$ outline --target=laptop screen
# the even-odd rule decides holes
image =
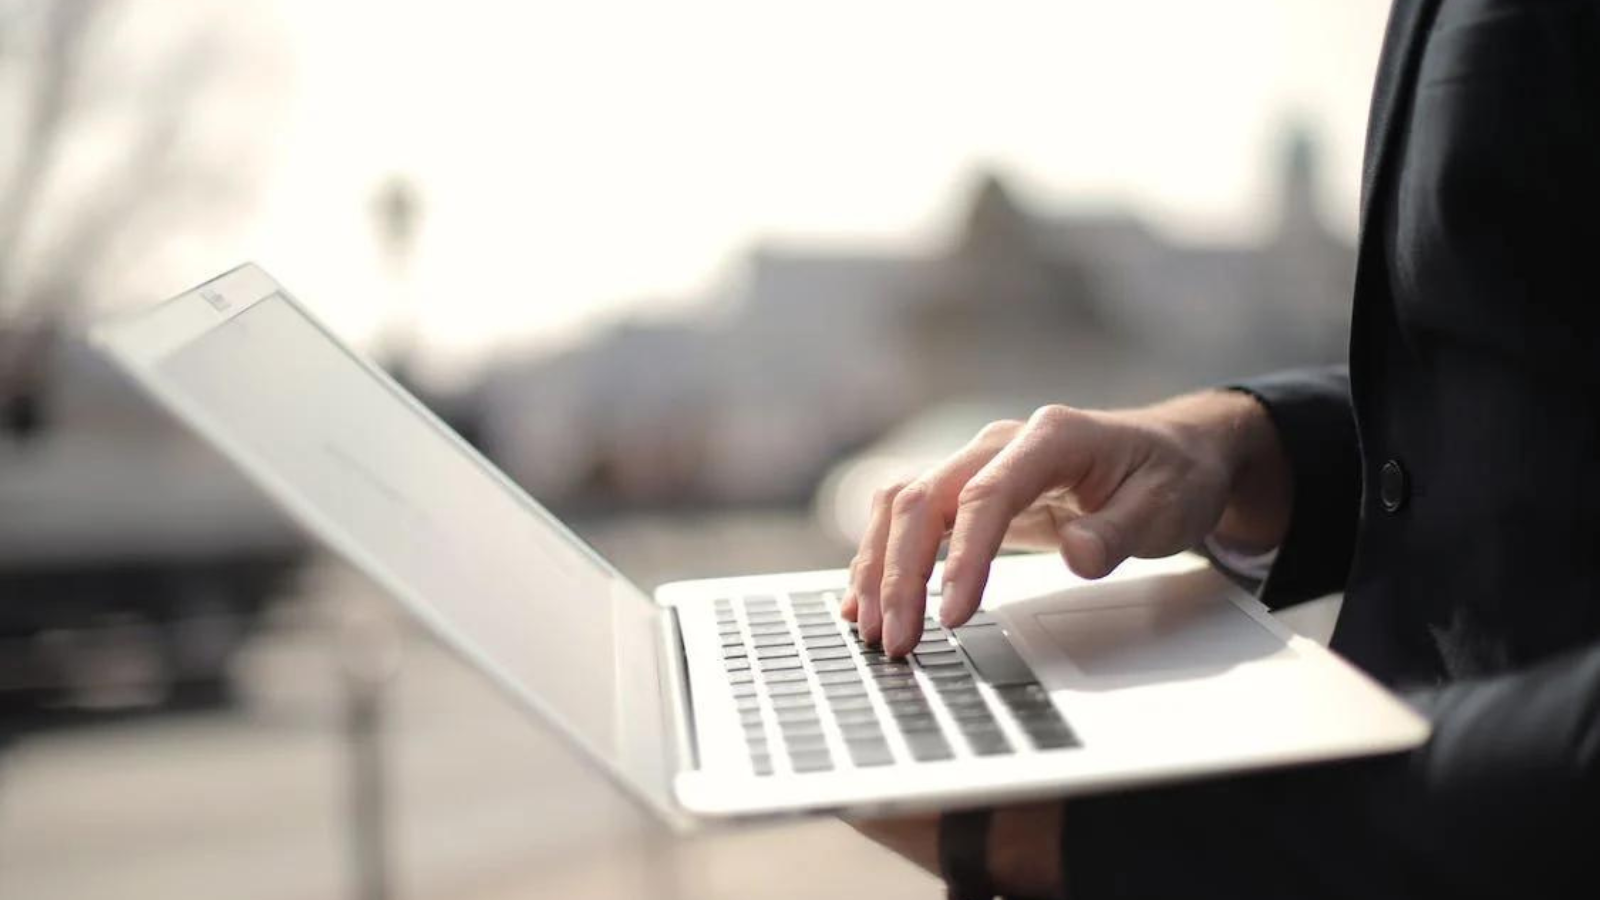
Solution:
[[[394,385],[376,376],[285,296],[276,291],[235,312],[224,322],[157,356],[143,377],[313,531],[404,601],[428,625],[552,720],[623,781],[659,809],[667,806],[670,778],[667,712],[660,687],[658,609],[556,521],[463,445]]]

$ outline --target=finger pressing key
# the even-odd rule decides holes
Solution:
[[[857,622],[862,640],[875,645],[881,638],[882,619],[879,601],[892,502],[904,484],[895,484],[878,492],[874,498],[871,516],[857,555],[858,560],[851,587],[857,610]]]
[[[944,575],[940,621],[949,628],[964,622],[979,606],[991,563],[999,550],[1011,521],[1045,490],[1057,487],[1071,489],[1083,476],[1092,458],[1076,430],[1065,426],[1059,414],[1046,416],[1041,410],[1015,438],[967,482],[958,499]]]
[[[913,482],[898,493],[892,505],[880,597],[884,648],[891,656],[903,656],[919,640],[926,599],[926,585],[944,535],[946,522],[927,482]]]
[[[884,621],[884,648],[895,656],[909,652],[920,638],[926,605],[927,581],[938,556],[938,551],[954,519],[958,497],[964,484],[1002,450],[1021,426],[1020,422],[1000,421],[986,427],[960,451],[924,477],[901,490],[894,499],[884,562],[885,578],[879,595]]]

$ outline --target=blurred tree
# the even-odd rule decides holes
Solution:
[[[137,258],[163,236],[149,219],[156,209],[170,210],[193,189],[213,203],[229,194],[222,167],[198,165],[182,147],[194,105],[218,60],[212,33],[203,28],[186,34],[178,46],[164,45],[132,67],[108,46],[121,4],[107,0],[0,0],[0,131],[0,433],[33,434],[49,423],[47,374],[54,344],[78,317],[96,285],[104,283],[117,262]]]

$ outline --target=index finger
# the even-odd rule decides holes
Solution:
[[[883,620],[883,646],[891,656],[904,656],[920,640],[928,579],[936,562],[939,548],[955,514],[956,497],[964,484],[999,452],[1022,425],[1011,421],[999,421],[986,426],[965,447],[928,475],[905,487],[895,497],[889,522],[879,602]]]
[[[1062,407],[1047,407],[1036,413],[1017,437],[976,473],[961,491],[957,505],[943,577],[944,582],[940,620],[948,628],[966,621],[978,608],[989,573],[990,564],[999,551],[1010,523],[1047,489],[1075,486],[1090,463],[1074,423],[1075,413]]]

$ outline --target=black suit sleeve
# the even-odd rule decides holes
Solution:
[[[1255,397],[1268,410],[1289,461],[1293,482],[1293,507],[1288,532],[1260,597],[1269,607],[1276,608],[1342,590],[1351,563],[1360,504],[1361,472],[1347,366],[1289,371],[1265,376],[1231,386]]]
[[[1409,698],[1434,722],[1434,733],[1427,745],[1407,754],[1067,801],[1063,821],[1063,857],[1069,896],[1077,900],[1204,895],[1234,898],[1325,897],[1593,897],[1600,879],[1595,811],[1600,808],[1600,644],[1593,644],[1531,668],[1483,680],[1460,682]]]

